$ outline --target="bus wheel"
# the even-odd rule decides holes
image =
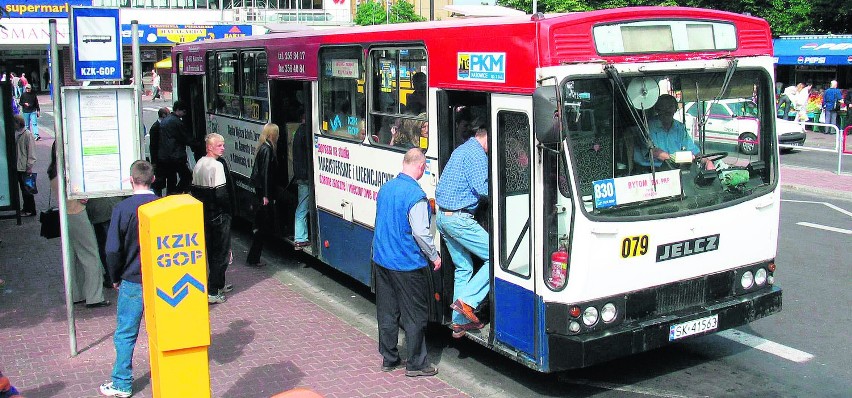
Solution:
[[[739,142],[739,151],[744,154],[749,155],[757,155],[758,151],[757,137],[751,133],[744,133],[738,138]]]

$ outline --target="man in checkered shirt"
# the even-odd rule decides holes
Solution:
[[[488,131],[486,126],[480,123],[473,123],[475,135],[455,149],[443,171],[436,190],[436,201],[439,208],[437,219],[437,227],[443,236],[455,267],[454,293],[451,308],[455,311],[453,315],[453,337],[460,338],[469,330],[481,329],[483,325],[475,314],[474,309],[483,301],[489,290],[490,270],[489,235],[474,219],[474,213],[481,199],[488,197]],[[475,255],[485,262],[474,275],[471,254]]]

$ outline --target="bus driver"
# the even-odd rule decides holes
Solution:
[[[648,121],[648,131],[654,144],[653,154],[655,167],[661,167],[663,162],[673,162],[674,152],[689,150],[695,156],[701,152],[681,122],[673,119],[678,109],[678,102],[674,96],[667,94],[662,94],[654,106],[658,118],[653,118]],[[649,151],[640,144],[634,148],[634,163],[650,169]],[[707,158],[702,158],[701,161],[707,170],[714,170],[716,166]]]

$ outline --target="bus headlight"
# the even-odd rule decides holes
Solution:
[[[744,289],[748,289],[752,287],[754,283],[754,276],[751,271],[748,271],[744,272],[741,278],[741,285]]]
[[[598,319],[598,310],[594,307],[587,307],[583,313],[582,318],[584,324],[590,327],[596,324]]]
[[[617,315],[617,311],[616,306],[612,303],[607,303],[602,307],[601,312],[601,318],[605,323],[609,323],[615,320]]]
[[[760,268],[755,272],[754,279],[754,283],[759,286],[760,286],[764,285],[767,280],[767,272],[764,268]]]

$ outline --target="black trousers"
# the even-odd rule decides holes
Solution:
[[[28,194],[25,188],[25,178],[28,173],[19,171],[17,173],[18,178],[18,182],[21,194],[23,199],[22,208],[22,212],[36,213],[36,207],[34,199],[34,195]]]
[[[273,214],[273,202],[269,202],[266,206],[262,206],[262,202],[257,205],[253,230],[253,238],[251,246],[247,256],[247,263],[252,265],[257,264],[260,262],[264,241],[271,236],[271,226],[274,215]]]
[[[111,279],[108,269],[106,257],[105,248],[110,221],[94,224],[93,224],[96,240],[97,240],[99,256],[104,270],[104,284],[111,286],[113,282]]]
[[[152,190],[156,193],[162,195],[162,191],[165,187],[166,191],[164,194],[177,194],[187,192],[192,180],[192,172],[189,168],[185,160],[179,161],[160,161],[156,163],[155,170],[155,180],[152,186]]]
[[[229,257],[231,249],[230,239],[231,215],[227,214],[223,214],[214,220],[205,220],[205,235],[208,260],[209,273],[208,280],[208,294],[215,295],[225,286],[225,273],[229,264]]]
[[[376,303],[379,338],[379,351],[383,358],[383,366],[391,366],[401,359],[397,350],[399,326],[401,326],[405,334],[406,344],[409,352],[407,370],[420,370],[428,364],[425,337],[425,333],[428,320],[428,272],[426,267],[411,271],[393,271],[377,265],[376,270]]]

